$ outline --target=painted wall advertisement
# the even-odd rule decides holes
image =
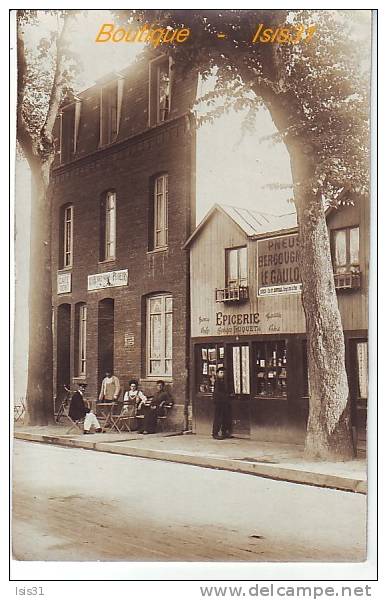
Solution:
[[[301,291],[301,283],[299,269],[299,245],[298,234],[285,236],[258,241],[257,256],[258,263],[257,267],[258,279],[257,296],[263,296],[296,293]]]

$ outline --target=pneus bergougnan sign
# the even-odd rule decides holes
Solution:
[[[300,280],[299,265],[299,243],[298,234],[295,234],[257,241],[258,279],[258,287],[257,292],[258,296],[263,296],[295,293],[300,292],[302,284]]]

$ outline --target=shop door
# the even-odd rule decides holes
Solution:
[[[229,353],[228,360],[229,369],[228,370],[228,384],[232,401],[233,435],[237,437],[250,438],[250,347],[246,344],[231,344],[228,349]]]

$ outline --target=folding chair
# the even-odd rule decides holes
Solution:
[[[107,431],[111,432],[115,429],[120,434],[124,429],[131,433],[130,420],[133,416],[134,407],[126,405],[122,405],[119,414],[111,414],[111,423],[110,427]]]
[[[84,418],[78,420],[74,420],[70,417],[68,413],[68,409],[64,411],[63,416],[64,416],[69,420],[71,424],[70,428],[66,431],[66,435],[68,434],[74,429],[78,430],[81,433],[83,433],[83,428]]]
[[[24,400],[20,398],[14,405],[14,421],[16,422],[23,419],[23,418],[25,414],[25,405]]]

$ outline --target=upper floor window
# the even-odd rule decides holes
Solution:
[[[247,246],[242,247],[226,249],[226,287],[232,288],[247,287],[248,282],[247,273],[248,269],[247,262]]]
[[[101,88],[100,99],[100,146],[101,146],[113,143],[117,138],[119,130],[124,80],[120,77],[112,83]]]
[[[116,193],[110,190],[104,197],[101,206],[101,248],[100,259],[104,260],[115,259],[116,243]]]
[[[166,247],[168,243],[168,174],[163,174],[155,179],[154,185],[153,206],[153,249]]]
[[[153,295],[147,299],[147,376],[168,377],[172,377],[172,338],[173,334],[172,329],[172,296],[168,294]]]
[[[60,160],[62,164],[71,160],[76,152],[80,118],[81,106],[81,102],[79,99],[75,99],[75,101],[62,108],[60,115]]]
[[[171,59],[163,56],[150,62],[149,73],[150,80],[149,91],[149,124],[153,125],[164,122],[169,116],[171,108]]]
[[[64,208],[63,217],[63,267],[71,267],[73,263],[73,205],[69,205]]]
[[[359,273],[359,226],[333,230],[331,232],[332,254],[333,266],[335,274],[353,273]]]

